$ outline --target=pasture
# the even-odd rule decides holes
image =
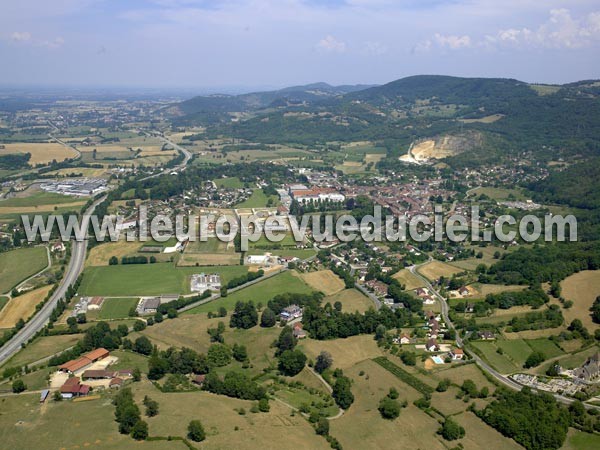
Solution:
[[[46,286],[41,288],[28,292],[17,297],[12,298],[0,312],[0,329],[7,328],[12,328],[16,323],[20,319],[26,320],[35,312],[37,304],[44,300],[44,299],[52,287],[53,286]]]
[[[345,370],[362,361],[382,355],[382,351],[378,346],[372,335],[359,335],[350,337],[343,339],[336,339],[321,341],[308,338],[298,343],[298,347],[306,354],[309,359],[315,359],[321,351],[328,351],[332,356],[334,361],[333,366],[341,368]]]
[[[580,319],[585,327],[592,333],[599,325],[593,322],[589,310],[597,296],[600,296],[600,271],[584,271],[571,275],[561,282],[562,294],[565,299],[573,301],[573,305],[571,308],[562,310],[566,322],[569,323],[575,319]]]
[[[4,364],[6,367],[12,367],[28,365],[41,359],[58,353],[74,345],[83,336],[80,334],[68,334],[70,335],[47,336],[39,337],[33,342],[29,344]]]
[[[0,253],[0,293],[8,292],[17,285],[26,279],[44,269],[48,263],[46,247],[29,247]]]
[[[245,187],[243,182],[237,177],[229,177],[225,178],[219,178],[212,180],[218,188],[237,189]]]
[[[401,285],[404,285],[406,290],[412,290],[424,286],[424,282],[417,276],[413,274],[407,269],[402,269],[391,277],[399,281]]]
[[[55,142],[48,142],[46,143],[16,143],[4,144],[5,148],[6,149],[0,150],[1,154],[20,153],[30,153],[31,157],[29,161],[29,165],[43,164],[47,164],[55,160],[59,162],[68,159],[77,158],[80,154],[74,149]]]
[[[216,312],[218,308],[222,306],[231,311],[237,301],[252,301],[256,304],[260,302],[266,305],[268,301],[278,294],[287,293],[309,293],[313,291],[300,277],[293,275],[289,270],[252,285],[229,294],[227,297],[223,297],[211,302],[206,303],[188,311],[184,314],[197,314],[206,313],[210,311]]]
[[[248,199],[236,205],[236,208],[257,208],[264,207],[268,206],[269,200],[273,203],[269,206],[274,206],[277,204],[278,198],[277,196],[267,196],[262,189],[256,188]]]
[[[338,301],[342,304],[342,310],[345,312],[353,312],[357,311],[363,313],[369,309],[374,307],[372,300],[356,289],[344,289],[333,295],[330,295],[324,298],[323,303],[330,302],[332,305]]]
[[[453,275],[458,273],[463,272],[463,270],[450,265],[440,261],[434,260],[418,268],[418,272],[429,280],[431,281],[436,280],[443,276],[447,278]]]
[[[182,294],[190,293],[190,276],[195,273],[217,273],[221,275],[221,282],[226,283],[231,279],[246,273],[248,267],[240,266],[209,266],[176,268],[172,263],[155,263],[157,264],[122,265],[95,267],[89,267],[85,269],[80,291],[81,295],[94,296],[146,296],[175,293]]]
[[[109,298],[105,299],[100,310],[99,315],[99,319],[113,319],[126,318],[131,308],[133,308],[138,304],[139,299],[135,298]]]
[[[327,296],[335,294],[343,290],[345,286],[344,282],[335,274],[330,270],[318,270],[320,271],[301,273],[298,275],[310,286],[315,290],[323,292]]]

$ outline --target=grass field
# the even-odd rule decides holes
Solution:
[[[44,299],[52,287],[53,286],[46,286],[41,288],[31,291],[11,299],[5,307],[0,312],[0,329],[7,328],[12,328],[20,318],[26,320],[35,312],[37,304],[44,300]]]
[[[54,143],[18,143],[4,144],[6,149],[0,150],[0,154],[21,153],[30,153],[31,157],[29,161],[29,165],[42,164],[46,164],[55,160],[59,162],[69,158],[75,158],[79,155],[78,152],[71,148],[66,147],[61,144],[52,142]]]
[[[462,272],[463,270],[442,262],[435,260],[421,266],[417,271],[431,281],[436,280],[442,276],[446,277],[446,278],[450,277],[454,274]]]
[[[269,199],[272,199],[273,205],[277,205],[278,197],[276,196],[267,196],[262,189],[254,189],[252,195],[246,200],[236,205],[236,208],[253,208],[266,207]]]
[[[108,266],[109,259],[113,256],[116,256],[119,260],[124,256],[128,256],[134,253],[136,253],[141,246],[140,242],[128,242],[124,240],[120,240],[119,242],[109,242],[94,246],[88,253],[86,261],[86,265],[91,266]]]
[[[574,302],[571,308],[562,310],[566,322],[569,323],[576,318],[581,320],[584,326],[591,332],[600,326],[592,321],[589,309],[592,305],[596,297],[600,295],[600,271],[582,271],[568,277],[561,282],[562,292],[563,297]]]
[[[216,238],[210,238],[206,241],[200,241],[190,242],[186,248],[185,252],[180,257],[177,263],[180,266],[195,266],[197,262],[200,265],[237,265],[240,261],[240,254],[235,252],[235,247],[232,242],[231,245]]]
[[[483,356],[495,369],[504,374],[512,373],[519,369],[516,364],[511,361],[506,355],[497,353],[498,347],[492,342],[477,341],[470,344],[483,354]]]
[[[0,207],[34,207],[42,205],[53,205],[70,204],[76,201],[76,197],[69,196],[53,193],[42,191],[37,191],[30,195],[14,197],[9,199],[0,201]]]
[[[324,303],[328,302],[333,305],[337,301],[341,302],[343,312],[353,312],[357,311],[363,313],[369,309],[374,307],[372,300],[356,289],[345,289],[333,295],[327,296],[323,301]]]
[[[512,189],[491,187],[479,187],[471,190],[469,193],[471,196],[474,195],[478,197],[481,195],[485,195],[494,200],[501,201],[508,200],[511,195],[518,201],[523,201],[527,199],[520,190],[516,189]]]
[[[226,178],[221,178],[215,179],[213,180],[217,187],[222,188],[236,189],[245,187],[244,186],[244,185],[238,177],[230,177]]]
[[[236,412],[242,408],[249,412],[253,402],[215,395],[207,392],[199,392],[172,394],[161,393],[148,382],[137,383],[134,389],[136,400],[140,403],[144,396],[148,395],[160,404],[160,414],[152,418],[143,418],[148,422],[150,435],[186,435],[188,422],[194,418],[200,418],[207,433],[207,439],[197,448],[208,449],[236,449],[243,450],[258,449],[271,450],[307,448],[321,450],[329,448],[327,442],[316,434],[308,422],[298,415],[290,417],[290,409],[274,401],[270,401],[270,413],[250,414],[241,415]]]
[[[600,435],[596,434],[587,433],[573,429],[569,429],[566,442],[562,448],[562,450],[597,450],[600,446]]]
[[[509,450],[510,449],[518,450],[523,448],[513,440],[504,436],[493,428],[488,425],[471,412],[467,411],[452,418],[457,422],[464,427],[466,431],[465,438],[460,441],[465,450],[478,450],[483,448]]]
[[[218,308],[222,306],[231,311],[237,301],[253,301],[256,305],[259,301],[264,305],[277,294],[289,292],[292,293],[309,293],[313,290],[299,277],[294,275],[289,271],[287,271],[250,286],[239,290],[215,301],[201,305],[186,312],[185,314],[197,314],[206,313],[212,311],[216,312]]]
[[[424,282],[420,278],[413,274],[407,269],[402,269],[392,276],[393,278],[399,281],[403,285],[404,285],[406,290],[412,290],[424,286]]]
[[[9,298],[5,296],[0,296],[0,311],[6,306],[7,302],[8,302]]]
[[[32,247],[0,253],[0,293],[8,292],[21,282],[45,268],[48,262],[47,257],[47,250],[43,247]]]
[[[39,404],[39,393],[29,394],[25,393],[20,395],[3,399],[0,420],[0,440],[3,448],[14,450],[29,450],[35,448],[57,449],[90,448],[101,450],[118,450],[138,445],[129,436],[119,434],[114,418],[114,407],[108,397],[86,402],[50,402],[43,406]],[[183,444],[176,442],[148,442],[143,443],[144,450],[187,450]]]
[[[476,292],[473,296],[473,298],[485,298],[489,294],[495,294],[500,292],[511,291],[517,291],[522,290],[526,288],[526,286],[514,285],[503,285],[487,284],[475,283],[469,286],[473,287]]]
[[[27,365],[46,357],[54,354],[74,345],[82,336],[81,334],[73,334],[69,335],[47,336],[37,338],[33,343],[29,344],[3,365],[11,367]]]
[[[344,448],[355,449],[387,449],[394,448],[442,450],[447,448],[436,433],[439,426],[436,420],[414,406],[412,402],[422,395],[402,382],[393,375],[372,361],[367,360],[345,370],[345,374],[353,379],[352,391],[355,397],[355,401],[352,406],[341,418],[330,422],[331,434],[337,438]],[[402,410],[398,419],[391,421],[382,419],[377,409],[380,399],[386,395],[390,387],[395,387],[400,393],[399,401],[408,400],[409,406]],[[363,376],[359,375],[360,371],[364,372]]]
[[[96,296],[134,296],[155,295],[173,293],[190,293],[189,277],[195,273],[219,273],[221,277],[221,282],[226,284],[229,280],[247,272],[247,267],[242,266],[200,267],[194,267],[178,268],[169,263],[156,263],[156,264],[92,267],[86,268],[80,290],[81,295]]]
[[[322,270],[314,272],[300,273],[299,276],[310,286],[315,290],[320,291],[329,296],[337,293],[343,290],[345,286],[344,282],[330,270]]]
[[[328,351],[333,356],[333,366],[346,369],[362,361],[382,355],[382,351],[378,347],[376,342],[371,335],[360,335],[350,337],[343,339],[337,339],[322,341],[315,340],[308,338],[299,343],[298,346],[309,358],[314,360],[322,350]]]
[[[99,315],[99,319],[113,319],[124,318],[128,317],[128,313],[133,306],[134,308],[137,304],[139,299],[135,298],[109,298],[104,301],[100,310]]]
[[[564,354],[564,351],[561,349],[553,342],[548,339],[532,339],[525,342],[535,351],[539,351],[543,353],[548,359],[560,356]]]

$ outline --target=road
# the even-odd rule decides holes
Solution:
[[[476,364],[486,372],[495,378],[498,382],[511,389],[520,391],[523,386],[497,371],[488,364],[479,356],[464,346],[464,343],[449,316],[449,307],[446,300],[431,284],[428,279],[421,275],[417,269],[421,266],[433,260],[431,257],[427,262],[417,265],[413,265],[408,268],[411,273],[421,279],[427,289],[434,294],[440,303],[441,307],[441,314],[444,321],[449,328],[455,331],[456,335],[456,345],[464,350],[467,355],[474,360]],[[573,403],[575,400],[559,394],[552,394],[557,401],[567,405]],[[600,410],[600,407],[583,403],[586,408]]]
[[[160,176],[166,173],[176,172],[184,170],[189,162],[192,158],[192,153],[188,150],[181,146],[173,142],[167,138],[163,136],[150,134],[150,133],[145,132],[143,133],[150,137],[155,137],[162,141],[163,143],[172,146],[176,150],[180,152],[184,155],[184,160],[178,166],[168,169],[166,169],[158,173],[141,179],[140,181],[142,181]]]
[[[66,292],[69,286],[73,284],[83,269],[87,247],[87,240],[78,241],[72,240],[71,257],[64,276],[55,292],[36,315],[29,321],[25,325],[17,334],[0,349],[0,365],[2,364],[21,349],[22,345],[26,343],[39,331],[47,324],[49,318],[59,299],[64,298]],[[83,215],[81,224],[84,229],[87,229],[91,215],[97,205],[105,199],[105,197],[101,197],[94,202]]]

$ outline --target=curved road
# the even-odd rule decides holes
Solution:
[[[5,345],[0,348],[0,365],[2,364],[21,349],[22,345],[26,343],[39,331],[45,326],[49,318],[59,299],[63,298],[69,286],[73,284],[83,269],[87,247],[87,240],[78,241],[74,240],[72,244],[71,256],[68,267],[66,269],[65,274],[58,287],[50,299],[44,305],[38,313],[10,340]],[[98,204],[103,201],[105,197],[101,197],[94,202],[83,215],[81,224],[84,229],[87,229],[91,215]]]
[[[413,265],[408,268],[411,273],[421,279],[427,288],[433,293],[440,303],[441,307],[441,314],[444,321],[449,328],[455,331],[456,337],[456,345],[464,350],[484,371],[488,373],[505,386],[514,390],[521,390],[524,386],[505,376],[494,369],[475,353],[464,347],[464,343],[454,325],[448,316],[449,308],[446,300],[431,284],[428,279],[423,276],[417,271],[418,267],[430,262],[434,259],[430,257],[427,262],[417,265]],[[556,400],[564,404],[571,404],[575,400],[559,394],[552,394]],[[588,409],[593,409],[600,410],[600,407],[584,403],[584,406]],[[537,390],[533,388],[531,390]]]

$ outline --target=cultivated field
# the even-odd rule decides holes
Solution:
[[[59,162],[71,158],[75,158],[79,156],[78,152],[71,148],[58,143],[53,142],[51,143],[20,143],[4,144],[5,148],[6,149],[0,150],[0,154],[21,153],[30,153],[31,157],[28,163],[32,165],[39,164],[46,164],[55,160]]]
[[[0,312],[0,329],[8,328],[12,328],[20,318],[26,320],[35,312],[36,305],[42,301],[50,290],[52,286],[46,286],[26,293],[17,297],[11,299],[5,307]]]
[[[343,281],[335,274],[330,270],[320,270],[315,272],[301,273],[299,275],[305,282],[315,290],[320,291],[329,296],[337,293],[344,289],[345,285]]]
[[[0,253],[0,293],[8,292],[21,282],[45,268],[48,265],[47,252],[44,247],[32,247]]]
[[[422,266],[418,269],[419,273],[426,277],[431,281],[436,280],[443,276],[447,278],[452,276],[454,274],[464,271],[445,263],[435,260]]]
[[[406,290],[412,290],[424,286],[424,282],[418,277],[413,274],[407,269],[402,269],[392,276],[393,278],[399,280],[400,284],[404,285]]]
[[[325,297],[323,303],[330,302],[332,305],[338,301],[342,304],[342,310],[345,312],[353,312],[357,311],[363,313],[369,309],[374,307],[372,300],[356,289],[345,289],[335,294]]]
[[[209,238],[206,242],[200,241],[190,242],[186,248],[185,252],[178,258],[177,266],[195,266],[196,264],[203,265],[237,265],[240,261],[240,254],[235,252],[235,246],[231,243],[223,242],[215,238]]]
[[[592,305],[596,297],[600,295],[600,271],[584,271],[571,275],[561,282],[562,294],[565,299],[574,301],[571,308],[562,310],[564,316],[567,323],[569,323],[576,318],[581,320],[584,326],[591,332],[600,326],[592,321],[589,309]]]
[[[196,267],[177,268],[170,263],[155,263],[157,264],[121,265],[86,268],[80,290],[81,295],[96,296],[139,296],[181,293],[185,294],[190,292],[190,276],[195,273],[219,273],[221,277],[221,282],[226,284],[229,280],[247,272],[247,267],[242,266]]]

